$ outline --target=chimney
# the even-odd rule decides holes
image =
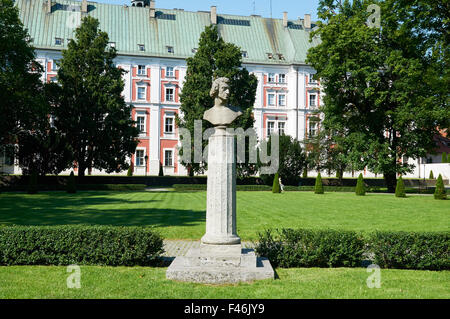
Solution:
[[[287,28],[288,26],[288,14],[287,12],[283,12],[283,27]]]
[[[210,12],[211,20],[211,24],[216,25],[217,23],[217,7],[215,6],[211,6],[211,14]]]
[[[156,13],[155,2],[156,1],[152,0],[150,2],[150,18],[154,18],[156,17]]]
[[[47,0],[47,4],[46,9],[47,13],[51,13],[52,11],[52,5],[51,0]]]
[[[87,13],[88,11],[88,9],[87,0],[83,0],[81,6],[81,13]]]
[[[309,14],[305,14],[304,17],[304,28],[307,29],[311,29],[311,15]]]

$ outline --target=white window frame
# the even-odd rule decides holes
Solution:
[[[174,78],[175,76],[175,68],[172,66],[166,66],[166,70],[165,74],[166,78]],[[170,72],[168,71],[171,70]]]
[[[168,135],[172,135],[175,134],[175,115],[174,115],[170,113],[164,115],[164,134]],[[167,126],[167,121],[169,118],[172,122],[171,121],[171,126],[172,130],[170,131],[168,131],[166,130]]]
[[[282,107],[286,106],[286,95],[285,93],[281,93],[279,94],[278,95],[278,99],[277,97],[278,102],[278,106],[284,106]],[[283,103],[280,102],[283,100]],[[283,99],[280,98],[283,97]]]
[[[140,52],[144,52],[145,50],[145,45],[143,44],[138,44],[138,48]]]
[[[174,54],[174,47],[172,46],[166,46],[167,52],[167,53]]]
[[[146,153],[146,149],[144,148],[136,148],[135,155],[135,167],[144,167],[146,166],[145,159]],[[138,157],[138,152],[142,151],[142,165],[138,165],[138,158],[141,158],[141,157]]]
[[[286,121],[277,121],[277,131],[279,135],[285,135],[286,133]],[[280,133],[280,125],[281,123],[283,127],[282,129],[282,133]]]
[[[308,93],[308,106],[311,108],[317,108],[318,98],[316,93]],[[316,103],[312,104],[312,100],[311,97],[314,96],[314,102]]]
[[[163,151],[163,161],[164,167],[175,167],[175,159],[174,161],[175,150],[172,148],[164,148]],[[166,165],[166,159],[167,161],[166,152],[171,152],[171,163],[168,163],[173,165]]]
[[[64,40],[63,38],[55,37],[55,45],[62,45],[64,44]]]
[[[116,42],[109,42],[108,44],[110,48],[115,48],[116,46]]]
[[[136,96],[137,100],[141,101],[145,101],[146,100],[147,92],[147,87],[148,86],[140,84],[142,85],[137,85],[137,94]],[[139,91],[139,89],[144,89],[144,94],[143,98],[140,98]]]
[[[275,73],[268,73],[268,77],[267,79],[268,83],[275,83]]]
[[[267,98],[267,102],[268,106],[275,106],[276,104],[276,93],[271,92],[273,93],[268,93]],[[269,97],[273,96],[272,104],[271,102],[271,98]]]
[[[271,137],[270,136],[275,130],[275,120],[267,120],[267,137]],[[271,127],[270,123],[274,125]]]
[[[308,121],[308,137],[313,137],[317,136],[318,130],[318,121]],[[311,129],[314,127],[314,134],[311,134]],[[313,123],[314,125],[313,127],[312,125]]]
[[[248,58],[248,52],[246,51],[241,51],[241,54],[243,58]]]
[[[278,82],[280,83],[284,83],[282,84],[286,83],[286,74],[282,73],[281,72],[278,76]]]
[[[137,65],[137,75],[140,76],[145,76],[146,74],[146,66],[144,65]]]
[[[309,83],[316,84],[317,82],[318,81],[314,78],[315,74],[311,73],[309,75]]]
[[[165,87],[165,101],[168,102],[175,102],[175,87],[171,86],[169,87]],[[168,90],[172,90],[172,95],[168,94]],[[168,99],[168,97],[170,97],[171,95],[171,99]]]
[[[136,126],[139,130],[139,134],[145,134],[147,131],[147,116],[145,112],[143,112],[137,111],[135,115]],[[141,128],[139,124],[138,118],[143,118],[143,128],[141,131]]]
[[[56,71],[59,70],[59,65],[58,67],[57,62],[61,61],[58,59],[53,59],[52,62],[52,71]]]

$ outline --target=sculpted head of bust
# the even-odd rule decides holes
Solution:
[[[215,106],[222,107],[226,106],[229,96],[229,79],[225,77],[221,77],[214,80],[210,91],[210,96],[215,99]]]

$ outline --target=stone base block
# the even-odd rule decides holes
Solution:
[[[266,279],[274,279],[274,271],[268,259],[256,257],[255,253],[253,249],[242,249],[240,255],[236,255],[220,256],[220,254],[211,254],[208,256],[201,254],[201,249],[193,248],[184,256],[176,257],[167,270],[166,275],[167,279],[190,282],[213,284],[219,284],[234,283]]]

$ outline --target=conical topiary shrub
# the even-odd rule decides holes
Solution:
[[[129,168],[128,167],[127,175],[128,177],[132,177],[133,175],[133,168],[131,164]]]
[[[406,197],[404,184],[401,175],[397,181],[397,183],[395,191],[395,196],[398,197]]]
[[[355,190],[356,195],[363,196],[367,193],[366,192],[363,178],[362,173],[360,173],[358,178],[357,183]]]
[[[28,189],[27,190],[28,194],[34,194],[38,193],[37,184],[37,174],[33,172],[29,177]]]
[[[76,183],[75,179],[74,172],[72,171],[69,176],[67,183],[67,193],[76,193]]]
[[[447,163],[448,161],[448,156],[446,152],[443,152],[442,154],[442,158],[441,162],[443,163]]]
[[[316,194],[324,194],[324,190],[322,181],[320,172],[319,172],[316,178],[315,185],[315,189],[314,187],[315,193]]]
[[[431,170],[429,175],[429,179],[434,179],[434,175],[432,170]]]
[[[163,168],[160,162],[159,167],[159,172],[158,176],[164,176]]]
[[[441,174],[439,174],[436,184],[434,195],[434,198],[437,199],[445,200],[447,198],[446,191],[444,186],[443,181]]]
[[[306,167],[305,167],[302,174],[302,178],[307,178],[308,174],[308,171]]]
[[[279,177],[278,172],[277,172],[274,177],[272,189],[272,193],[281,193],[281,191],[279,183]]]

